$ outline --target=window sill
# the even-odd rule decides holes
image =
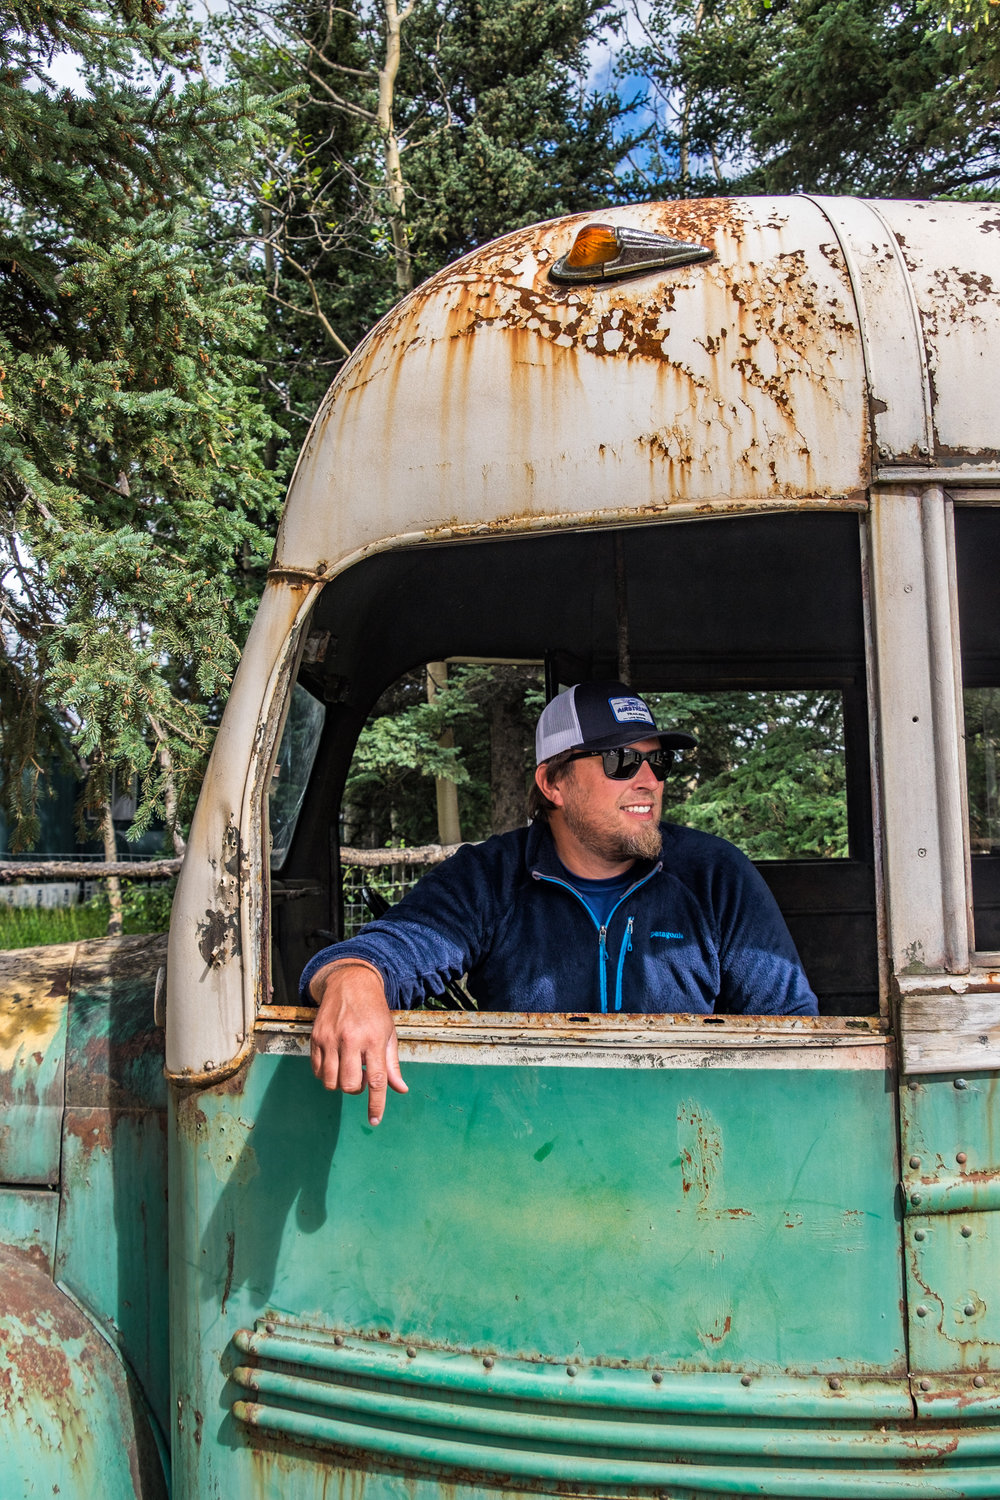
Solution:
[[[401,1059],[405,1062],[440,1062],[461,1064],[654,1068],[672,1067],[883,1068],[891,1062],[892,1039],[887,1035],[887,1024],[877,1016],[856,1018],[653,1016],[592,1016],[426,1011],[395,1014]],[[262,1007],[255,1032],[258,1051],[285,1053],[307,1052],[313,1011],[310,1007]]]

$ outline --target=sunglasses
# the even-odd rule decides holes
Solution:
[[[570,756],[573,760],[592,757],[599,754],[602,761],[605,777],[614,780],[629,780],[635,777],[644,762],[648,763],[656,778],[663,782],[675,759],[673,750],[661,747],[645,752],[629,747],[623,747],[601,752],[582,751]]]

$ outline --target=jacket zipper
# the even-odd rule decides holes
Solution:
[[[615,1011],[620,1013],[622,1004],[622,983],[623,969],[626,952],[632,952],[632,933],[634,921],[634,916],[629,916],[624,937],[620,948],[616,976],[615,999]]]
[[[608,924],[620,906],[635,892],[651,879],[662,867],[661,861],[641,879],[627,889],[612,909],[604,924],[600,924],[583,896],[570,883],[535,870],[531,873],[536,879],[563,887],[578,900],[594,924],[599,936],[598,955],[598,972],[601,1013],[606,1015],[608,1006],[607,981],[607,966],[610,961],[606,941]],[[620,1012],[622,1003],[622,981],[625,953],[632,950],[632,935],[634,916],[629,916],[619,955],[616,974],[614,1011]]]

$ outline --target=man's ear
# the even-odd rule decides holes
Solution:
[[[553,782],[549,780],[547,763],[543,763],[535,769],[535,782],[541,792],[557,807],[563,806],[564,799],[558,782]]]

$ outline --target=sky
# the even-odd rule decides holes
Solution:
[[[605,90],[614,86],[615,80],[614,72],[620,47],[627,41],[640,40],[643,17],[649,12],[650,0],[630,0],[625,9],[623,25],[620,32],[620,46],[610,47],[604,42],[591,44],[588,53],[587,88]],[[53,54],[48,71],[57,89],[70,88],[74,93],[81,89],[81,77],[76,54],[68,51]],[[226,9],[225,0],[195,0],[191,11],[196,20]]]

